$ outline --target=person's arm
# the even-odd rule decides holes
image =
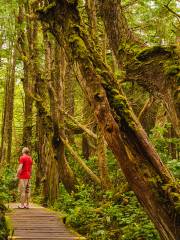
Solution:
[[[32,178],[33,165],[33,161],[31,157],[32,163],[30,169],[30,175]]]
[[[23,165],[21,162],[18,167],[16,177],[18,178],[19,175],[22,169]]]

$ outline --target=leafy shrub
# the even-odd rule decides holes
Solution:
[[[4,240],[8,239],[8,234],[9,232],[6,224],[5,217],[5,213],[6,209],[4,205],[5,204],[0,203],[0,240]]]
[[[170,170],[171,170],[175,177],[179,178],[180,180],[180,161],[176,159],[172,160],[171,160],[167,162],[167,165]]]
[[[8,166],[6,166],[1,170],[0,179],[0,201],[2,202],[6,202],[15,201],[17,197],[17,181],[14,180],[15,174],[15,170]]]
[[[180,164],[179,159],[172,159],[172,157],[169,152],[169,143],[174,144],[175,147],[176,145],[176,151],[179,152],[179,139],[177,138],[167,138],[166,135],[168,131],[168,128],[172,125],[168,123],[163,127],[156,126],[152,131],[150,135],[150,138],[155,147],[159,154],[163,162],[164,162],[174,175],[175,177],[180,178]]]
[[[67,193],[63,186],[61,186],[61,192],[58,199],[54,205],[54,209],[62,211],[66,215],[67,223],[77,230],[80,234],[85,235],[87,239],[94,240],[135,240],[139,239],[154,240],[159,240],[159,236],[154,227],[143,210],[140,206],[133,192],[132,191],[121,194],[117,199],[116,194],[111,191],[104,192],[87,185],[85,186],[83,185],[79,187],[78,192],[71,195]]]

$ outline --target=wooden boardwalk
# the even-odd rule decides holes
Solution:
[[[17,204],[10,204],[10,208],[13,210],[6,215],[10,218],[10,221],[14,230],[13,236],[10,236],[9,239],[26,240],[42,240],[40,239],[47,240],[75,240],[86,239],[82,237],[81,237],[75,233],[73,233],[65,226],[60,218],[57,214],[56,212],[53,212],[41,207],[33,205],[32,208],[28,209],[19,209],[17,208]]]

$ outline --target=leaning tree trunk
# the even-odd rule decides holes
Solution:
[[[82,136],[82,153],[83,157],[87,160],[92,156],[96,154],[96,148],[97,140],[95,138],[91,138],[85,131]],[[82,111],[83,115],[83,124],[85,125],[89,125],[88,127],[93,133],[93,129],[95,126],[96,122],[94,116],[94,114],[92,113],[90,105],[85,95],[83,95],[83,107]]]
[[[126,81],[136,82],[152,95],[158,96],[163,103],[167,111],[170,120],[178,136],[180,135],[180,123],[178,114],[178,110],[175,106],[174,92],[176,91],[177,87],[178,78],[179,70],[179,60],[178,53],[175,52],[173,48],[171,49],[164,48],[160,46],[155,48],[151,47],[143,49],[142,55],[136,53],[140,51],[145,47],[145,43],[137,37],[129,26],[121,5],[121,1],[117,0],[98,0],[99,7],[99,11],[105,26],[110,45],[119,64],[123,69],[127,64],[128,60],[128,65],[126,68]],[[155,69],[151,66],[154,66],[150,63],[153,62],[157,65]],[[135,56],[138,59],[135,62]],[[134,48],[137,51],[133,51]],[[150,64],[147,64],[149,60]]]
[[[49,6],[38,10],[39,18],[43,21],[49,23],[49,28],[60,44],[63,44],[69,57],[78,61],[83,76],[82,80],[86,88],[86,92],[93,108],[99,125],[103,130],[106,141],[114,153],[132,189],[156,226],[163,240],[174,240],[180,238],[180,213],[177,207],[180,197],[178,187],[171,174],[161,161],[153,146],[148,141],[147,136],[128,105],[126,98],[117,90],[116,80],[108,67],[104,63],[101,57],[97,52],[92,40],[84,28],[80,18],[77,6],[77,1],[58,0]]]

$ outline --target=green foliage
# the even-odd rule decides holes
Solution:
[[[157,232],[154,230],[154,226],[153,225],[149,220],[143,210],[138,203],[136,198],[133,193],[133,192],[129,191],[131,192],[124,193],[119,200],[119,204],[115,204],[109,207],[106,211],[110,217],[111,221],[110,222],[114,220],[117,225],[117,227],[122,229],[122,235],[120,239],[127,240],[145,239],[149,240],[154,239],[159,239]]]
[[[180,179],[180,161],[176,159],[172,160],[171,160],[167,162],[167,165],[169,169],[173,172],[174,176]]]
[[[0,182],[0,202],[10,202],[10,201],[14,202],[16,200],[17,196],[17,182],[14,178],[15,176],[15,172],[11,167],[7,166],[6,165],[2,171],[1,169]]]
[[[1,200],[0,202],[0,240],[4,240],[8,239],[8,235],[9,231],[6,224],[5,217],[5,213],[6,209],[4,205],[4,204],[1,203]]]
[[[77,230],[80,234],[85,235],[87,239],[98,240],[135,240],[139,239],[154,240],[158,240],[159,238],[157,233],[155,230],[153,225],[148,218],[139,204],[133,192],[128,192],[121,194],[117,197],[113,190],[105,192],[101,191],[101,190],[88,185],[80,185],[76,194],[69,195],[61,185],[59,197],[54,205],[54,209],[62,211],[66,215],[67,223]]]
[[[122,3],[124,7],[128,21],[128,22],[132,28],[137,34],[141,35],[141,39],[143,37],[144,41],[150,44],[171,44],[175,43],[176,37],[178,30],[178,21],[177,17],[173,13],[168,10],[167,5],[170,9],[176,13],[178,10],[178,3],[174,0],[170,1],[164,0],[142,0],[133,2],[129,0],[123,0]]]
[[[150,138],[152,142],[156,148],[160,156],[164,163],[166,163],[170,170],[171,170],[175,177],[180,178],[180,163],[178,159],[172,159],[172,157],[169,152],[169,145],[172,144],[175,146],[177,152],[179,152],[179,139],[177,138],[172,138],[166,137],[168,130],[171,126],[171,124],[167,123],[166,123],[164,127],[157,126],[151,131]]]

